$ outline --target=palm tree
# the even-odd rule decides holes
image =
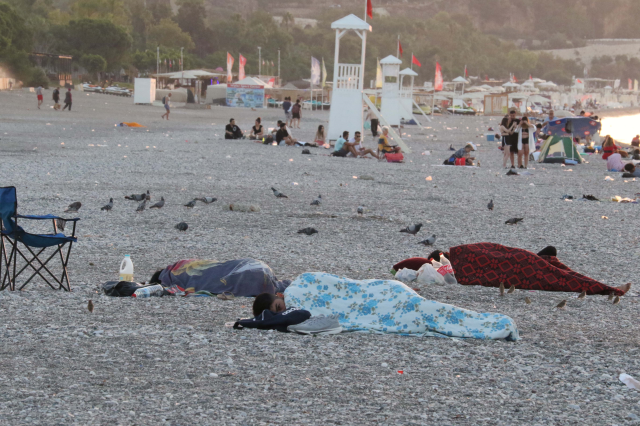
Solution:
[[[285,26],[287,30],[288,31],[289,31],[290,25],[294,25],[295,23],[295,19],[293,15],[289,12],[286,12],[283,16],[281,24]]]

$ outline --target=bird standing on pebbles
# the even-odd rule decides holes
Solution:
[[[565,307],[567,302],[566,299],[562,301],[555,307],[561,309]]]
[[[146,199],[139,204],[136,210],[136,212],[143,212],[145,210],[147,201]]]
[[[321,195],[317,195],[319,196],[313,201],[312,201],[310,205],[321,205],[322,201],[322,197]]]
[[[422,244],[426,246],[432,246],[436,241],[437,237],[434,233],[433,235],[426,239],[418,243],[421,244]]]
[[[311,227],[307,227],[296,232],[298,233],[302,233],[307,235],[310,236],[316,233],[318,233],[318,231]]]
[[[192,200],[183,206],[190,208],[193,208],[196,204],[196,200],[194,200],[196,199]]]
[[[361,216],[364,214],[364,205],[363,207],[362,205],[357,207],[357,214]]]
[[[408,226],[399,232],[411,234],[412,235],[416,235],[420,230],[423,224],[419,223],[417,224],[416,224]]]
[[[282,193],[278,190],[273,187],[271,187],[272,190],[274,194],[277,198],[289,198],[284,194]]]
[[[501,282],[499,287],[500,295],[500,296],[504,296],[505,288],[504,284],[505,283]]]
[[[586,290],[584,290],[584,292],[583,290],[577,298],[580,299],[584,299],[586,296]]]
[[[87,306],[88,311],[91,313],[93,313],[94,308],[94,304],[93,304],[92,300],[89,300]]]
[[[181,222],[176,225],[175,226],[174,228],[180,231],[186,231],[188,228],[188,224],[184,223],[186,222]]]
[[[210,204],[218,200],[214,197],[202,197],[200,198],[196,198],[197,201],[200,201],[206,204]]]
[[[610,293],[608,297],[608,300],[612,300],[614,298],[614,294],[612,293]]]
[[[516,289],[515,285],[510,285],[512,286],[508,289],[507,294],[512,294],[515,290]]]
[[[65,211],[65,212],[69,212],[74,213],[78,211],[81,207],[82,206],[81,202],[75,202],[71,203]]]
[[[155,208],[159,209],[161,208],[165,205],[165,201],[163,197],[160,198],[162,199],[158,202],[149,207],[151,209]]]
[[[488,210],[491,210],[491,212],[494,208],[494,204],[493,199],[491,199],[487,206]]]
[[[614,300],[613,301],[613,305],[617,305],[620,301],[620,297],[619,296],[615,296]]]
[[[514,225],[518,223],[519,222],[523,221],[523,218],[510,218],[512,219],[508,219],[505,223],[506,224]]]
[[[525,303],[527,304],[531,304],[531,301],[529,297],[525,297]]]
[[[102,207],[101,210],[102,211],[111,211],[114,203],[113,198],[110,198],[109,203]]]

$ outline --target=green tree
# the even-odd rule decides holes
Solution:
[[[94,80],[99,80],[99,73],[100,73],[106,70],[107,62],[102,56],[94,54],[88,54],[80,57],[80,63],[90,74]]]
[[[167,18],[165,18],[158,24],[149,29],[148,42],[150,47],[154,47],[158,45],[163,47],[179,49],[183,47],[187,50],[192,50],[196,47],[188,32],[183,32],[178,24]]]

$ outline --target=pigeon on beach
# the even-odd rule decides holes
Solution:
[[[364,206],[358,206],[357,211],[357,213],[361,216],[363,215],[364,211]]]
[[[273,187],[271,188],[274,194],[277,198],[288,198],[287,196],[282,193],[278,190]]]
[[[620,297],[618,296],[616,296],[613,301],[613,305],[615,305],[619,303],[620,301]]]
[[[531,301],[529,297],[525,297],[525,303],[527,304],[531,304]]]
[[[577,298],[579,299],[582,299],[586,297],[586,290],[584,292],[583,290]]]
[[[145,210],[147,202],[147,200],[145,199],[139,204],[136,210],[136,212],[141,212]]]
[[[193,208],[196,204],[196,200],[194,200],[196,199],[192,200],[183,206],[190,208]]]
[[[565,307],[567,302],[568,301],[564,300],[560,302],[556,307],[556,308],[561,309]]]
[[[160,198],[162,199],[158,202],[149,207],[150,209],[155,208],[159,209],[163,207],[165,205],[165,201],[163,197]]]
[[[512,286],[508,289],[507,294],[512,294],[515,290],[516,289],[515,285],[510,285]]]
[[[494,208],[494,204],[493,199],[491,199],[487,206],[488,210],[491,210],[491,212]]]
[[[420,242],[419,244],[422,244],[426,246],[432,246],[435,242],[437,238],[435,234],[432,235],[432,236]]]
[[[504,296],[505,288],[504,284],[505,283],[501,282],[499,287],[500,295],[500,296]]]
[[[72,202],[65,211],[66,212],[76,212],[80,209],[82,205],[81,202]]]
[[[185,222],[181,222],[176,225],[175,224],[175,229],[176,229],[180,231],[186,231],[188,228],[188,224],[185,223]]]
[[[523,218],[510,218],[512,219],[508,219],[505,223],[506,224],[514,225],[523,220]]]
[[[102,211],[111,211],[113,207],[113,202],[114,204],[113,198],[110,198],[109,203],[102,207],[101,210]]]
[[[311,227],[307,227],[298,231],[297,233],[302,233],[307,235],[310,236],[316,233],[318,233],[318,231]]]
[[[139,201],[145,200],[149,194],[149,192],[147,189],[147,193],[139,194],[133,194],[129,196],[125,196],[124,198],[128,200]]]
[[[93,304],[92,300],[89,300],[87,306],[88,311],[91,313],[93,313],[94,308],[94,304]]]
[[[206,204],[210,204],[218,200],[214,197],[202,197],[200,198],[196,198],[197,201],[200,201]]]
[[[310,205],[321,205],[322,201],[322,196],[320,195],[313,201],[312,201]]]
[[[407,233],[413,235],[415,235],[420,231],[422,224],[420,223],[412,225],[411,225],[401,230],[400,231],[400,232]]]

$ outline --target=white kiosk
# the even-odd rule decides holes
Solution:
[[[404,111],[407,115],[403,118],[409,120],[413,118],[413,113],[414,101],[413,97],[414,87],[414,81],[418,74],[410,68],[407,68],[399,72],[400,78],[400,101]],[[404,86],[404,81],[405,77],[410,80],[410,84]]]
[[[151,104],[155,101],[156,97],[156,80],[151,78],[135,78],[134,83],[134,104]]]
[[[390,126],[399,126],[402,118],[409,119],[408,114],[404,109],[401,102],[399,86],[399,75],[401,60],[392,55],[390,55],[379,61],[382,69],[383,83],[381,98],[381,108],[380,112]]]
[[[366,43],[367,32],[371,32],[371,25],[352,14],[332,23],[331,28],[336,30],[335,55],[334,63],[333,86],[328,132],[328,140],[336,140],[346,129],[352,135],[357,131],[363,131],[363,92]],[[352,29],[361,39],[361,59],[359,64],[344,64],[339,62],[340,39]]]

